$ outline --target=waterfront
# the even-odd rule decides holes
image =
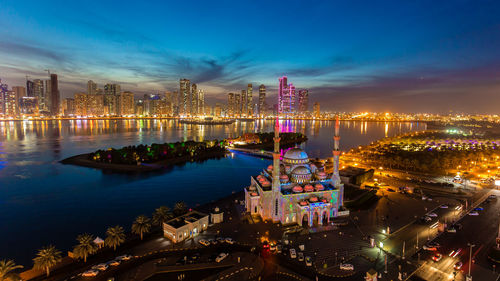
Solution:
[[[188,163],[165,172],[141,175],[107,174],[95,169],[58,164],[59,160],[73,155],[111,147],[120,147],[133,144],[146,144],[179,141],[235,137],[247,132],[272,131],[274,121],[240,122],[229,125],[206,126],[181,124],[176,120],[114,120],[17,122],[0,122],[0,222],[0,230],[3,238],[0,243],[0,258],[14,258],[17,263],[29,266],[37,248],[52,243],[65,252],[76,243],[75,235],[86,232],[103,237],[106,227],[119,224],[128,229],[135,216],[143,213],[148,215],[159,205],[170,205],[181,199],[191,206],[213,200],[239,190],[249,183],[249,177],[267,165],[271,161],[242,155],[229,155],[225,158],[198,163]],[[347,121],[341,123],[341,150],[347,150],[383,137],[426,128],[422,123],[364,122]],[[293,131],[305,133],[309,139],[303,147],[311,157],[325,157],[331,154],[334,121],[289,121],[281,123],[283,131]]]

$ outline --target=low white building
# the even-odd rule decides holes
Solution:
[[[196,211],[191,211],[179,217],[173,219],[164,223],[163,224],[164,237],[168,238],[170,240],[175,243],[177,243],[196,236],[200,233],[208,228],[209,222],[209,215]]]

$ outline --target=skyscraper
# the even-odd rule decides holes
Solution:
[[[75,93],[74,96],[74,114],[77,116],[87,116],[88,103],[87,98],[88,100],[88,95],[85,93]]]
[[[33,97],[35,96],[34,93],[34,83],[33,81],[27,80],[26,83],[27,96],[29,97]]]
[[[245,90],[241,90],[241,98],[239,110],[239,114],[242,115],[247,115],[247,110],[248,104],[247,106],[248,101],[247,96],[247,91]]]
[[[126,91],[120,93],[119,100],[120,115],[122,116],[133,115],[135,112],[135,107],[134,94],[131,92]]]
[[[8,89],[8,85],[6,84],[2,84],[1,79],[0,80],[0,114],[4,115],[5,117],[6,111],[6,104]]]
[[[203,114],[207,114],[209,113],[205,111],[205,105],[204,90],[202,90],[200,89],[198,93],[198,114],[203,115]]]
[[[190,104],[189,98],[190,96],[190,88],[191,90],[190,84],[190,80],[186,79],[180,79],[180,100],[182,101],[180,107],[180,113],[184,115],[188,115],[189,112],[188,112]]]
[[[194,82],[192,85],[191,95],[190,98],[191,104],[189,112],[190,112],[191,116],[194,116],[198,114],[198,93],[197,86]]]
[[[26,96],[26,88],[21,86],[14,86],[13,88],[12,86],[12,90],[15,94],[15,109],[16,115],[19,115],[21,111],[20,110],[20,99]]]
[[[235,112],[235,94],[233,93],[228,93],[227,110],[226,116],[234,116]]]
[[[93,95],[96,94],[97,90],[97,84],[91,80],[89,80],[87,84],[87,92],[89,95]]]
[[[298,92],[298,112],[303,113],[304,113],[308,111],[308,97],[309,97],[307,89],[300,89]]]
[[[247,105],[246,109],[245,109],[247,113],[247,116],[251,116],[253,111],[253,87],[251,83],[247,85],[247,91],[246,95],[247,99],[246,103]]]
[[[62,112],[64,116],[70,116],[74,114],[75,113],[74,110],[75,102],[74,98],[64,98],[62,102]]]
[[[292,83],[288,84],[287,82],[287,78],[288,77],[284,76],[280,78],[279,77],[278,108],[279,113],[288,114],[293,114],[295,111],[295,87]]]
[[[316,118],[320,118],[320,104],[317,102],[315,102],[313,106],[314,116]]]
[[[109,83],[104,86],[104,94],[103,101],[104,109],[103,114],[113,116],[115,116],[119,114],[119,106],[118,101],[119,95],[121,91],[121,86],[118,84],[111,84]]]
[[[50,77],[50,86],[51,84],[50,93],[50,112],[52,116],[56,116],[59,114],[60,110],[60,94],[58,86],[58,78],[57,74],[51,74]]]
[[[261,84],[259,88],[259,92],[258,109],[260,117],[265,115],[265,103],[266,93],[266,89],[265,85]]]
[[[241,98],[240,94],[235,94],[234,99],[235,100],[234,105],[234,113],[233,111],[234,116],[240,116],[241,114]]]

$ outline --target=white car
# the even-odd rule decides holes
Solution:
[[[203,240],[199,240],[199,242],[201,245],[208,246],[210,245],[210,242],[206,241],[208,240],[201,239]]]
[[[295,249],[291,248],[290,251],[290,256],[293,260],[294,259],[297,257]]]
[[[119,256],[115,258],[116,260],[125,261],[132,259],[132,256],[130,255],[123,255]]]
[[[89,270],[88,270],[83,273],[82,272],[82,276],[87,277],[93,277],[98,275],[99,274],[99,270],[93,269]]]
[[[93,268],[92,266],[92,269],[96,269],[102,271],[104,271],[108,269],[108,265],[106,263],[102,263],[97,265],[96,264]]]
[[[227,238],[226,237],[225,242],[229,244],[234,244],[235,243],[233,239],[231,238]]]
[[[439,216],[435,213],[431,212],[432,213],[428,213],[427,216],[430,217],[435,217]]]
[[[449,208],[448,207],[448,205],[444,204],[440,206],[440,208],[445,209]]]
[[[343,270],[352,270],[350,271],[354,270],[354,266],[351,264],[340,264],[340,269]]]
[[[468,214],[471,216],[477,216],[480,214],[476,211],[473,211]]]
[[[215,261],[218,263],[225,259],[229,254],[227,253],[222,253],[220,254],[219,254]]]

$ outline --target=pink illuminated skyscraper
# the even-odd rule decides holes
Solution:
[[[279,79],[279,86],[278,99],[279,97],[278,106],[278,110],[280,114],[294,114],[295,112],[295,87],[292,83],[288,84],[287,82],[287,78],[288,77],[284,76],[280,78]]]

